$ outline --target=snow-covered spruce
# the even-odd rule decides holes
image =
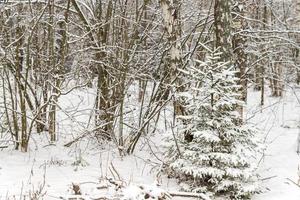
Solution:
[[[235,76],[235,72],[229,64],[219,61],[220,53],[215,51],[208,56],[204,62],[198,61],[199,65],[195,66],[191,66],[182,72],[190,83],[185,92],[180,93],[178,97],[184,106],[185,112],[184,116],[178,116],[178,130],[168,144],[168,156],[171,156],[170,163],[170,167],[174,175],[180,179],[183,190],[187,191],[212,193],[212,195],[224,195],[230,197],[230,199],[248,199],[257,189],[253,168],[250,161],[256,152],[258,146],[254,139],[256,131],[249,126],[240,123],[241,118],[238,112],[236,111],[238,106],[242,106],[243,102],[239,101],[238,86]]]

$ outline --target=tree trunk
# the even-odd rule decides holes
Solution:
[[[110,76],[106,68],[105,64],[96,64],[98,65],[97,69],[98,77],[97,91],[96,102],[96,108],[95,123],[97,127],[102,124],[106,124],[100,129],[100,137],[107,139],[112,139],[113,129],[112,123],[113,117],[113,113],[111,102],[112,101],[110,91],[110,81]],[[102,10],[103,12],[102,4],[100,1],[97,6],[98,6],[96,16],[97,20],[101,27],[98,28],[97,37],[97,42],[99,46],[106,46],[108,39],[111,24],[109,22],[112,16],[113,6],[112,1],[109,1],[107,7],[106,11],[106,15],[104,19],[102,19],[103,15]],[[106,52],[102,51],[96,53],[95,60],[104,62],[107,61],[107,57]]]
[[[296,73],[297,74],[296,77],[296,81],[299,86],[300,84],[300,55],[299,51],[300,52],[299,48],[294,51],[296,51],[295,56]],[[296,26],[299,30],[300,24],[300,1],[298,0],[296,0]],[[296,40],[297,44],[300,44],[300,37],[298,33],[296,36]]]
[[[57,69],[56,70],[55,42],[55,37],[54,16],[54,0],[49,0],[48,2],[49,16],[48,37],[49,44],[48,51],[49,61],[49,65],[54,73],[56,75]],[[50,137],[50,141],[53,142],[56,140],[56,107],[57,99],[56,97],[58,92],[56,88],[57,84],[56,76],[51,78],[54,83],[55,87],[52,87],[52,92],[51,90],[52,95],[56,95],[51,98],[49,111],[48,118],[48,130]]]
[[[246,9],[244,0],[235,0],[232,18],[233,16],[233,26],[234,34],[232,39],[232,43],[234,56],[234,61],[235,67],[238,72],[237,75],[238,79],[239,79],[237,84],[241,86],[240,93],[240,100],[245,102],[246,104],[247,100],[247,82],[248,78],[246,73],[247,69],[247,55],[245,51],[246,45],[246,37],[238,33],[242,30],[246,30],[247,26],[245,19],[245,9]],[[240,114],[242,120],[243,118],[243,106],[238,106],[238,110]]]
[[[180,1],[178,0],[171,1],[165,0],[160,0],[160,4],[163,16],[165,26],[165,30],[167,34],[169,49],[164,59],[164,63],[162,71],[162,92],[161,90],[162,95],[158,95],[164,97],[160,98],[165,100],[169,97],[171,90],[170,84],[174,84],[171,82],[175,79],[177,79],[175,85],[180,86],[180,77],[178,77],[178,69],[182,68],[182,56],[180,38],[181,34],[180,17]],[[175,113],[179,114],[180,110],[179,108],[180,106],[178,102],[175,102]],[[175,90],[183,89],[179,87]]]
[[[222,52],[221,59],[222,61],[227,62],[231,62],[232,60],[232,48],[231,27],[231,13],[230,8],[231,4],[231,0],[215,0],[214,11],[214,20],[215,32],[216,42],[215,44],[216,48],[220,48],[221,52]]]

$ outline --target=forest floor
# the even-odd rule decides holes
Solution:
[[[178,185],[175,180],[167,178],[156,172],[160,170],[161,158],[161,150],[157,145],[163,136],[163,130],[158,130],[159,136],[151,138],[142,138],[139,146],[134,154],[130,156],[121,157],[114,146],[107,145],[103,148],[89,148],[96,145],[91,144],[86,141],[79,142],[69,147],[62,146],[87,129],[86,122],[91,111],[91,105],[93,105],[93,93],[86,91],[74,93],[61,100],[61,106],[64,111],[59,113],[60,120],[66,122],[59,128],[63,134],[59,135],[59,140],[56,145],[49,145],[47,134],[34,135],[28,153],[23,153],[10,149],[3,149],[0,153],[0,200],[5,200],[9,197],[13,199],[21,199],[20,196],[38,193],[46,199],[60,199],[65,198],[73,192],[72,183],[80,185],[81,193],[92,199],[99,195],[99,178],[112,177],[123,180],[125,184],[143,184],[152,185],[159,182],[162,188],[168,191],[179,191]],[[297,184],[300,177],[300,158],[296,151],[300,126],[300,89],[293,89],[289,88],[282,98],[277,98],[266,96],[264,107],[259,106],[260,101],[259,92],[250,92],[246,115],[249,123],[254,123],[262,132],[262,138],[265,142],[266,148],[263,158],[258,158],[258,172],[262,183],[263,193],[254,196],[253,200],[300,200],[300,188]]]
[[[282,98],[266,97],[266,103],[262,110],[255,106],[260,102],[254,102],[250,101],[248,105],[248,117],[251,118],[255,113],[255,117],[250,120],[252,123],[256,123],[262,132],[263,134],[266,149],[260,162],[258,171],[264,188],[264,192],[254,197],[255,200],[300,200],[300,157],[297,153],[297,148],[299,143],[300,127],[300,88],[289,88],[287,90]],[[255,92],[250,94],[249,100],[259,99],[259,93]]]

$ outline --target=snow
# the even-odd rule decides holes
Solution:
[[[8,196],[24,194],[29,191],[32,191],[43,183],[45,173],[45,180],[46,184],[44,190],[47,191],[45,198],[48,199],[53,199],[61,197],[67,198],[67,196],[72,194],[72,183],[76,184],[80,184],[83,188],[82,194],[91,198],[101,194],[96,188],[99,184],[101,177],[112,177],[110,170],[112,164],[115,167],[121,179],[137,183],[143,182],[149,184],[154,183],[154,178],[150,172],[152,166],[150,166],[142,160],[134,156],[126,158],[121,158],[112,150],[98,152],[94,154],[88,153],[83,155],[86,164],[83,166],[79,165],[74,167],[73,163],[77,160],[72,153],[66,148],[55,146],[48,146],[31,152],[30,155],[15,151],[4,151],[0,152],[1,160],[0,162],[1,170],[0,178],[1,176],[0,193],[2,196],[8,194]]]
[[[296,151],[297,147],[297,138],[299,133],[300,117],[300,104],[295,95],[300,96],[300,91],[298,87],[295,92],[291,89],[287,90],[282,98],[274,98],[266,96],[266,105],[262,107],[258,106],[260,93],[258,92],[251,93],[249,97],[250,101],[248,107],[253,109],[248,109],[248,117],[252,117],[252,113],[262,110],[262,112],[256,113],[255,117],[251,119],[251,123],[256,123],[264,133],[266,144],[266,149],[264,157],[263,157],[259,166],[259,173],[262,179],[267,179],[262,181],[263,193],[254,196],[253,200],[281,200],[285,199],[292,200],[300,200],[300,187],[293,183],[293,182],[297,183],[300,176],[298,169],[300,162],[299,156]]]
[[[80,185],[83,196],[87,199],[96,198],[99,194],[112,195],[117,191],[113,187],[108,190],[99,190],[103,179],[110,176],[114,179],[122,179],[123,188],[122,194],[133,199],[141,199],[136,196],[141,194],[141,184],[148,193],[151,189],[151,195],[158,195],[165,191],[179,191],[179,186],[176,180],[167,178],[162,174],[157,172],[160,168],[160,162],[147,147],[137,148],[135,155],[121,157],[114,146],[108,144],[101,148],[90,148],[96,146],[84,140],[68,148],[63,145],[82,133],[88,127],[87,123],[89,114],[93,105],[93,91],[87,90],[76,90],[67,96],[63,96],[60,104],[63,110],[68,110],[68,115],[72,115],[73,120],[68,120],[66,113],[59,111],[59,119],[65,123],[59,127],[60,139],[56,145],[49,145],[46,134],[35,135],[31,141],[30,150],[27,154],[10,149],[1,149],[0,154],[0,200],[10,197],[17,199],[22,195],[33,193],[41,188],[43,199],[52,199],[65,198],[74,196],[71,183]],[[299,130],[300,106],[295,94],[300,95],[299,87],[295,92],[291,89],[287,90],[282,98],[275,98],[266,96],[266,104],[262,108],[259,104],[260,93],[251,91],[248,98],[246,117],[262,131],[266,142],[265,156],[259,161],[258,170],[262,183],[261,182],[262,193],[255,195],[253,200],[300,200],[300,187],[296,185],[300,176],[298,168],[300,161],[299,156],[296,152]],[[149,139],[143,138],[141,143],[146,147],[145,143],[157,144],[163,135]],[[154,153],[161,156],[157,148],[153,148]],[[178,197],[173,199],[192,199],[194,198]]]

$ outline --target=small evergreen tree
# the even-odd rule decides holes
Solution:
[[[190,83],[185,92],[179,94],[179,97],[185,107],[186,114],[183,116],[178,116],[179,125],[177,134],[173,138],[177,140],[172,142],[169,149],[173,154],[170,161],[170,167],[175,174],[181,178],[183,190],[197,192],[209,192],[215,195],[229,195],[231,199],[236,198],[247,199],[256,189],[250,158],[256,151],[257,144],[254,139],[255,130],[241,123],[241,117],[235,108],[244,103],[239,100],[238,88],[234,70],[226,63],[220,61],[220,53],[214,51],[204,62],[198,61],[200,63],[197,67],[192,66],[181,72],[189,79]],[[191,140],[187,141],[185,136],[189,133]],[[177,152],[175,156],[173,152]]]

